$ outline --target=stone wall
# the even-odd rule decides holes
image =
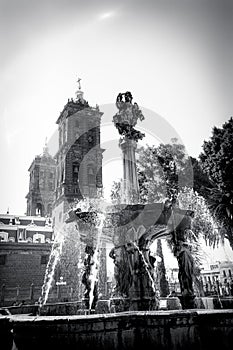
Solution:
[[[14,316],[4,317],[0,318],[1,340],[5,345],[4,349],[11,349],[9,344],[10,338],[10,330],[13,330],[14,341],[18,350],[45,349],[122,349],[172,350],[199,350],[215,349],[228,350],[232,349],[233,341],[233,310],[210,311],[208,310],[189,311],[145,312],[129,312],[125,313],[104,315],[45,317]]]
[[[46,267],[46,260],[41,259],[42,256],[49,256],[51,248],[51,244],[42,244],[38,243],[34,244],[28,243],[7,243],[3,242],[5,243],[0,244],[1,251],[1,255],[5,255],[5,260],[4,264],[0,265],[0,277],[1,285],[4,284],[8,287],[14,287],[18,286],[23,287],[30,287],[32,283],[36,286],[42,286]]]

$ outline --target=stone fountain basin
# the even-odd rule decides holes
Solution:
[[[102,231],[102,241],[112,243],[116,246],[123,245],[132,241],[137,241],[147,232],[146,236],[148,240],[152,236],[153,239],[171,236],[175,226],[176,230],[182,230],[183,227],[187,228],[191,226],[191,219],[193,212],[189,210],[184,210],[177,208],[166,207],[163,203],[153,203],[151,204],[136,204],[132,205],[124,204],[116,205],[107,207],[105,213],[105,221]],[[76,221],[78,224],[81,235],[81,239],[86,243],[90,243],[96,236],[96,223],[97,213],[96,211],[84,212],[71,210],[66,221],[68,223]]]
[[[145,349],[176,350],[199,349],[215,349],[228,350],[232,349],[233,333],[233,310],[187,310],[185,311],[166,311],[128,312],[113,314],[94,315],[82,316],[50,316],[44,317],[38,316],[34,317],[18,315],[18,316],[0,317],[1,341],[2,349],[12,349],[12,337],[18,350],[45,349]]]

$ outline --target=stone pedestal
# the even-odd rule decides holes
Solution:
[[[139,199],[139,189],[138,178],[136,168],[136,160],[135,153],[137,146],[137,145],[136,141],[127,138],[123,138],[125,139],[120,143],[120,147],[122,151],[123,155],[123,189],[124,201],[129,204],[138,203]]]
[[[119,312],[129,311],[129,304],[130,306],[129,300],[128,298],[118,297],[114,297],[110,299],[110,313],[114,313]]]
[[[186,310],[184,309],[195,309],[197,307],[196,304],[195,300],[196,296],[194,295],[183,295],[179,296],[179,297],[182,308],[182,309]]]

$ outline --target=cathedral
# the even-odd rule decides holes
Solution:
[[[79,87],[75,99],[69,98],[56,122],[59,136],[57,152],[54,156],[50,155],[47,143],[46,143],[42,154],[35,157],[29,168],[29,190],[26,196],[27,204],[26,216],[16,216],[8,213],[0,216],[0,278],[1,282],[0,291],[1,305],[11,304],[12,300],[27,300],[30,294],[34,301],[39,297],[50,252],[56,229],[66,221],[68,211],[79,201],[84,198],[94,198],[102,194],[102,166],[103,150],[100,146],[100,126],[102,114],[98,106],[94,107],[89,106],[88,102],[84,99],[79,80]],[[12,288],[17,292],[12,297]]]
[[[100,126],[102,114],[97,106],[92,108],[84,98],[79,84],[79,89],[76,93],[76,100],[68,99],[68,100],[56,122],[58,126],[59,138],[58,150],[54,158],[48,153],[48,148],[46,145],[42,156],[37,156],[32,163],[29,169],[30,175],[29,193],[27,195],[27,215],[53,216],[55,226],[64,222],[67,211],[78,201],[84,198],[91,198],[95,197],[102,192],[102,154],[104,150],[100,148]]]

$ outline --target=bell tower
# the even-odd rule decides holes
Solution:
[[[101,118],[103,114],[100,110],[98,106],[94,107],[89,106],[88,102],[84,98],[80,83],[81,79],[78,80],[79,85],[75,100],[69,98],[57,121],[59,134],[59,145],[57,154],[55,155],[56,163],[55,198],[53,212],[53,216],[55,220],[55,224],[61,224],[65,219],[64,215],[72,206],[76,202],[84,198],[93,198],[102,192],[102,156],[103,150],[100,146],[100,128]]]
[[[26,197],[27,201],[27,215],[32,216],[47,216],[51,217],[52,213],[52,209],[54,198],[54,184],[55,172],[56,166],[55,161],[49,153],[48,148],[46,143],[42,154],[35,157],[33,161],[28,170],[30,173],[29,187],[29,191]]]

